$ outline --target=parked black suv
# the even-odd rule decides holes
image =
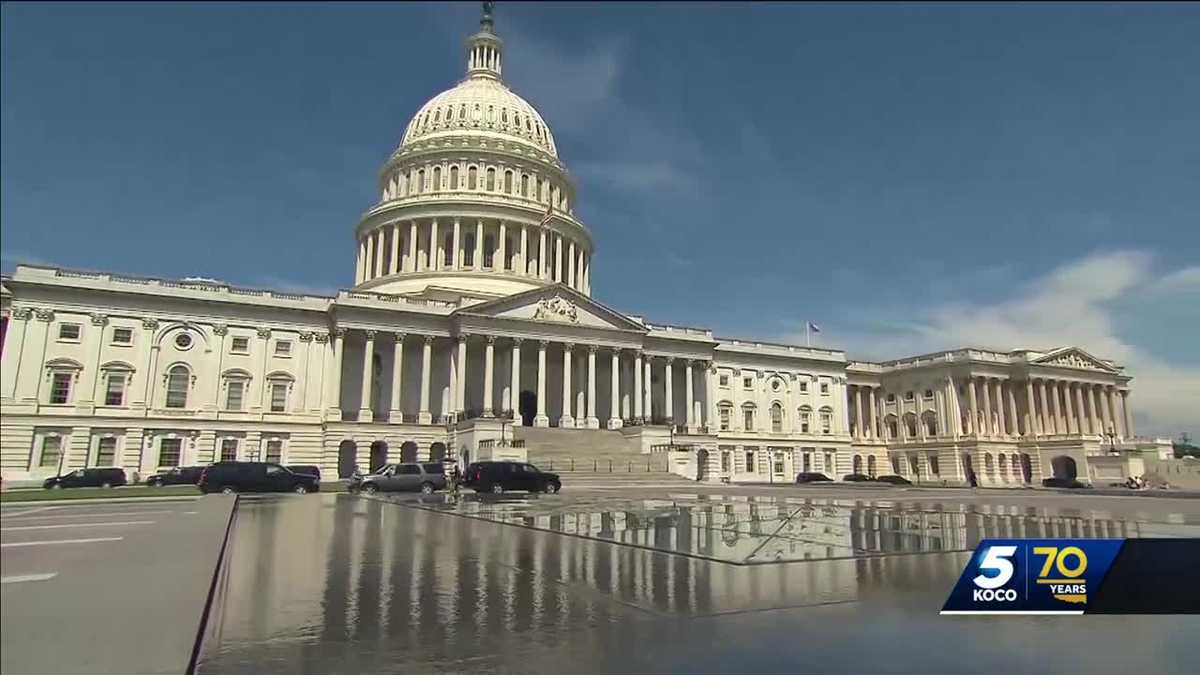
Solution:
[[[203,472],[208,467],[202,466],[191,466],[189,467],[177,467],[148,477],[145,482],[147,486],[156,487],[171,485],[189,484],[194,485],[198,483]]]
[[[313,476],[319,480],[321,476],[320,469],[317,465],[286,465],[286,468],[294,473],[300,474],[304,474]]]
[[[126,475],[123,469],[114,467],[108,468],[88,468],[76,470],[64,475],[55,476],[45,480],[42,486],[46,489],[55,489],[81,487],[111,487],[127,485]]]
[[[485,461],[470,464],[464,474],[463,484],[478,492],[502,493],[511,490],[521,490],[552,493],[558,492],[561,488],[561,481],[558,474],[543,472],[530,464],[510,461]]]
[[[295,473],[278,464],[259,462],[243,462],[227,461],[214,464],[203,471],[198,484],[201,491],[205,493],[270,492],[295,492],[300,494],[319,491],[320,483],[318,479],[310,475]]]
[[[802,472],[797,474],[796,481],[797,484],[816,482],[831,482],[830,478],[824,474],[819,472]]]

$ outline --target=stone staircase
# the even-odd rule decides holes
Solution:
[[[644,454],[636,450],[620,431],[521,427],[513,428],[514,438],[524,441],[528,461],[543,470],[576,477],[589,477],[619,479],[650,479],[673,480],[680,478],[667,470],[666,457],[658,454]]]

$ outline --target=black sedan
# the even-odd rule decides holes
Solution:
[[[106,488],[126,485],[127,479],[124,470],[120,468],[110,467],[106,468],[89,468],[79,469],[66,474],[50,477],[43,482],[43,489],[55,489],[85,487],[102,487]]]
[[[168,485],[194,485],[198,483],[203,472],[206,467],[202,466],[190,466],[188,467],[177,467],[148,477],[145,482],[147,486],[154,487],[160,487]]]
[[[823,473],[815,472],[802,472],[797,475],[795,483],[800,484],[818,482],[831,482],[831,479]]]
[[[894,485],[901,485],[905,486],[912,485],[912,482],[902,476],[894,475],[886,475],[875,478],[876,482],[886,483]]]
[[[872,482],[874,479],[870,476],[858,473],[852,473],[844,476],[842,480],[845,482]]]

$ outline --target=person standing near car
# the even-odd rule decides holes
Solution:
[[[461,480],[461,471],[457,463],[452,465],[450,473],[451,494],[457,497],[459,493]]]

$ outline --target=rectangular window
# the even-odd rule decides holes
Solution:
[[[58,372],[53,374],[49,401],[50,404],[64,404],[68,403],[70,396],[71,381],[73,377],[73,373],[63,372]]]
[[[249,354],[249,338],[244,336],[234,336],[231,340],[231,346],[230,351],[234,354]]]
[[[810,433],[810,414],[807,412],[800,412],[800,431],[803,433]]]
[[[891,457],[891,462],[893,475],[901,475],[900,466],[900,462],[896,456]]]
[[[753,389],[753,377],[743,377],[743,389]]]
[[[81,324],[65,323],[59,326],[58,341],[75,342],[79,342],[81,331]]]
[[[820,383],[820,393],[823,395],[829,395],[829,383],[824,381]]]
[[[754,409],[744,409],[744,430],[748,431],[752,431],[755,429],[754,416]]]
[[[827,412],[822,412],[821,417],[822,433],[827,434],[831,433],[832,417],[831,413]]]
[[[287,401],[287,394],[288,384],[284,382],[276,382],[271,384],[271,412],[282,412],[286,411]]]
[[[284,340],[280,340],[275,343],[275,356],[280,357],[290,357],[292,353],[291,346],[291,341]]]
[[[812,472],[812,451],[806,451],[802,453],[802,463],[804,472]]]
[[[784,474],[784,455],[781,453],[776,453],[774,457],[774,463],[773,470],[775,474]]]
[[[39,467],[57,467],[60,460],[62,445],[62,438],[59,436],[46,436],[42,438],[41,453],[39,460]]]
[[[238,447],[238,439],[234,438],[225,438],[221,440],[220,461],[237,461]]]
[[[245,380],[230,380],[227,385],[227,396],[225,409],[228,411],[241,411],[243,408],[243,401],[245,385]]]
[[[911,391],[907,391],[904,396],[904,400],[906,401],[910,401],[914,400],[914,393]]]
[[[266,457],[265,461],[271,463],[280,463],[282,455],[282,441],[279,439],[271,439],[267,441],[266,448]]]
[[[172,467],[179,466],[182,446],[182,439],[174,438],[163,438],[160,443],[160,453],[158,466],[163,467]]]
[[[745,456],[745,472],[755,472],[755,460],[753,451],[746,451]]]
[[[113,329],[112,340],[112,345],[131,345],[133,341],[133,329],[125,327],[116,327]]]
[[[929,455],[928,458],[928,465],[930,474],[935,475],[940,475],[938,459],[937,455]]]
[[[826,452],[824,456],[824,468],[827,473],[836,473],[835,453]]]
[[[732,459],[730,451],[724,450],[721,454],[721,471],[724,473],[729,473],[731,470],[731,465]]]
[[[730,429],[731,417],[731,410],[727,407],[722,407],[719,409],[720,423],[720,431],[727,431]]]
[[[102,467],[109,467],[114,466],[117,440],[115,437],[101,437],[98,441],[95,466]]]
[[[724,387],[729,386],[729,379],[728,375],[721,374],[723,375],[719,375],[719,386]]]
[[[802,393],[808,393],[808,379],[801,379],[799,383],[799,391]]]
[[[126,379],[125,373],[110,373],[107,378],[106,385],[105,400],[104,405],[109,406],[122,406],[124,401],[124,394]]]

